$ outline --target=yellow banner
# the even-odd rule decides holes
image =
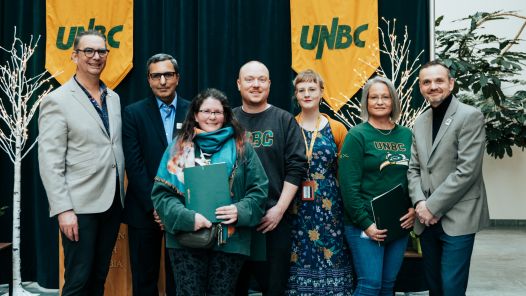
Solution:
[[[337,111],[348,101],[345,97],[350,98],[356,93],[380,65],[378,43],[378,0],[355,0],[351,1],[335,0],[290,0],[291,19],[292,65],[294,71],[299,72],[310,68],[320,73],[325,82],[324,98],[331,107]]]
[[[124,78],[133,66],[133,0],[108,1],[104,0],[78,1],[66,0],[46,0],[46,68],[50,73],[63,72],[55,78],[62,84],[71,78],[75,72],[76,66],[70,59],[76,34],[82,31],[93,29],[101,32],[106,36],[109,53],[106,67],[101,77],[108,87],[115,88]]]

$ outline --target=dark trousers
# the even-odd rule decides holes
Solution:
[[[239,254],[232,254],[209,250],[193,249],[168,249],[174,272],[177,295],[192,296],[225,296],[234,295],[235,288],[235,284],[242,266],[247,257]]]
[[[431,296],[448,296],[465,295],[468,283],[470,263],[474,242],[475,234],[462,235],[458,236],[450,236],[445,233],[440,222],[432,226],[426,228],[420,237],[422,249],[425,275]]]
[[[130,257],[130,262],[132,277],[133,295],[139,296],[146,295],[158,295],[158,284],[160,265],[160,260],[161,256],[163,232],[159,227],[153,228],[138,228],[128,225],[128,237]],[[168,254],[166,251],[165,259],[166,294],[169,296],[175,296],[174,280],[171,266]]]
[[[111,258],[117,237],[120,225],[122,209],[119,194],[119,190],[117,186],[116,193],[112,206],[106,212],[91,214],[77,214],[77,220],[79,228],[79,242],[71,241],[61,232],[64,254],[64,265],[65,269],[64,276],[65,281],[62,292],[62,296],[77,295],[95,296],[104,294],[104,287],[109,268]]]
[[[251,274],[253,275],[259,286],[264,296],[280,296],[284,295],[287,285],[289,276],[292,236],[291,218],[289,214],[285,214],[276,228],[272,231],[267,233],[266,238],[266,249],[267,261],[246,261],[240,273],[236,288],[236,296],[247,296],[249,287]]]

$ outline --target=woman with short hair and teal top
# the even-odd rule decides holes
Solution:
[[[235,284],[243,263],[251,254],[251,231],[260,221],[265,211],[264,207],[267,197],[268,179],[257,155],[249,142],[245,140],[244,133],[234,117],[225,94],[215,89],[207,89],[198,94],[189,107],[188,114],[178,135],[166,150],[160,164],[152,192],[153,205],[166,231],[166,244],[174,273],[177,295],[234,295]],[[210,249],[189,248],[181,246],[175,238],[177,233],[196,231],[203,228],[210,228],[213,224],[200,213],[186,208],[183,193],[186,189],[183,176],[184,168],[217,163],[225,163],[230,177],[231,204],[217,208],[215,212],[216,216],[228,230],[228,237],[225,244],[216,244]],[[202,180],[204,187],[208,180]]]
[[[345,209],[345,235],[350,248],[357,277],[357,286],[353,295],[393,295],[395,280],[402,263],[408,239],[407,235],[380,246],[389,234],[386,229],[377,229],[372,212],[370,200],[401,184],[406,195],[408,185],[406,174],[410,157],[412,136],[410,129],[396,124],[400,116],[401,108],[397,93],[391,81],[381,77],[374,77],[367,82],[363,88],[361,102],[361,115],[363,122],[350,129],[345,139],[339,158],[339,181]],[[408,229],[413,226],[415,214],[407,194],[408,212],[400,218],[401,227]]]

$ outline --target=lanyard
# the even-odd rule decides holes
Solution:
[[[313,152],[314,144],[317,137],[318,132],[321,119],[321,116],[318,116],[316,126],[311,139],[310,146],[311,147],[309,147],[305,133],[302,127],[302,129],[301,129],[305,144],[306,150],[306,154],[309,165],[310,167],[310,164]],[[302,116],[300,116],[300,126],[302,122]]]

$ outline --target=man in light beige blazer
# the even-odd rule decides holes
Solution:
[[[45,97],[40,105],[39,128],[39,147],[38,152],[40,173],[48,198],[51,217],[57,216],[64,250],[65,280],[62,295],[103,295],[105,282],[113,249],[119,229],[124,198],[124,160],[121,135],[121,109],[118,95],[106,87],[100,79],[108,54],[105,37],[97,31],[85,31],[77,35],[74,44],[74,50],[71,57],[77,67],[75,76],[62,86]]]
[[[419,75],[419,85],[421,93],[432,106],[416,119],[413,131],[413,139],[408,174],[409,192],[417,213],[415,232],[420,235],[426,277],[431,295],[465,295],[468,281],[469,269],[475,234],[489,223],[489,215],[486,194],[482,172],[482,166],[485,144],[484,117],[478,109],[462,103],[450,93],[455,85],[448,68],[439,61],[432,61],[422,66]]]

